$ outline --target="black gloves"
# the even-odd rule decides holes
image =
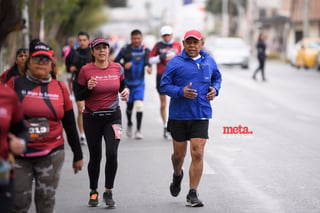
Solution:
[[[167,52],[163,52],[165,53],[161,53],[159,56],[161,62],[164,62],[166,60],[167,56]]]

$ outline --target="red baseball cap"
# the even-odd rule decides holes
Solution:
[[[197,40],[201,40],[202,39],[202,35],[199,31],[195,30],[190,30],[186,32],[184,36],[184,40],[185,40],[191,37],[197,39]]]

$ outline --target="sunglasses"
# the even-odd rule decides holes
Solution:
[[[32,62],[39,64],[41,62],[44,64],[48,64],[52,61],[51,60],[49,57],[40,55],[38,56],[32,56],[31,58]]]

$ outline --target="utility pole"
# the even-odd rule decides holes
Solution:
[[[310,4],[309,0],[304,0],[304,9],[303,24],[303,37],[308,37],[309,35],[309,5],[310,7],[309,2]]]

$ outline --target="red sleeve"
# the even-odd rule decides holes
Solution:
[[[179,50],[179,54],[181,52],[182,48],[182,46],[180,42],[179,41],[175,41],[176,43],[177,49]]]
[[[80,70],[78,78],[78,84],[82,85],[83,86],[87,85],[87,83],[85,75],[85,67],[87,66],[83,66]]]
[[[7,87],[8,87],[14,90],[14,86],[15,88],[14,83],[14,79],[16,78],[12,78],[6,83]]]
[[[18,123],[23,117],[23,112],[21,104],[16,93],[15,92],[10,89],[10,91],[12,91],[12,102],[13,110],[12,119],[12,123]]]
[[[9,71],[10,70],[6,70],[5,73],[4,71],[0,77],[0,83],[1,83],[5,84],[7,81],[7,75]]]
[[[157,42],[153,47],[149,55],[149,57],[153,57],[158,55],[158,51],[157,53],[158,47],[158,43],[160,42]]]
[[[65,83],[61,81],[59,81],[59,83],[61,86],[62,92],[63,90],[63,94],[64,98],[63,96],[64,104],[64,110],[65,112],[70,110],[74,108],[73,107],[72,100],[70,98],[70,94],[68,89]]]
[[[15,91],[14,90],[14,78],[11,78],[6,84],[6,88],[8,93],[12,98],[12,102],[13,110],[12,119],[13,123],[15,123],[19,122],[22,118],[23,116],[23,112],[21,104],[17,95]]]

